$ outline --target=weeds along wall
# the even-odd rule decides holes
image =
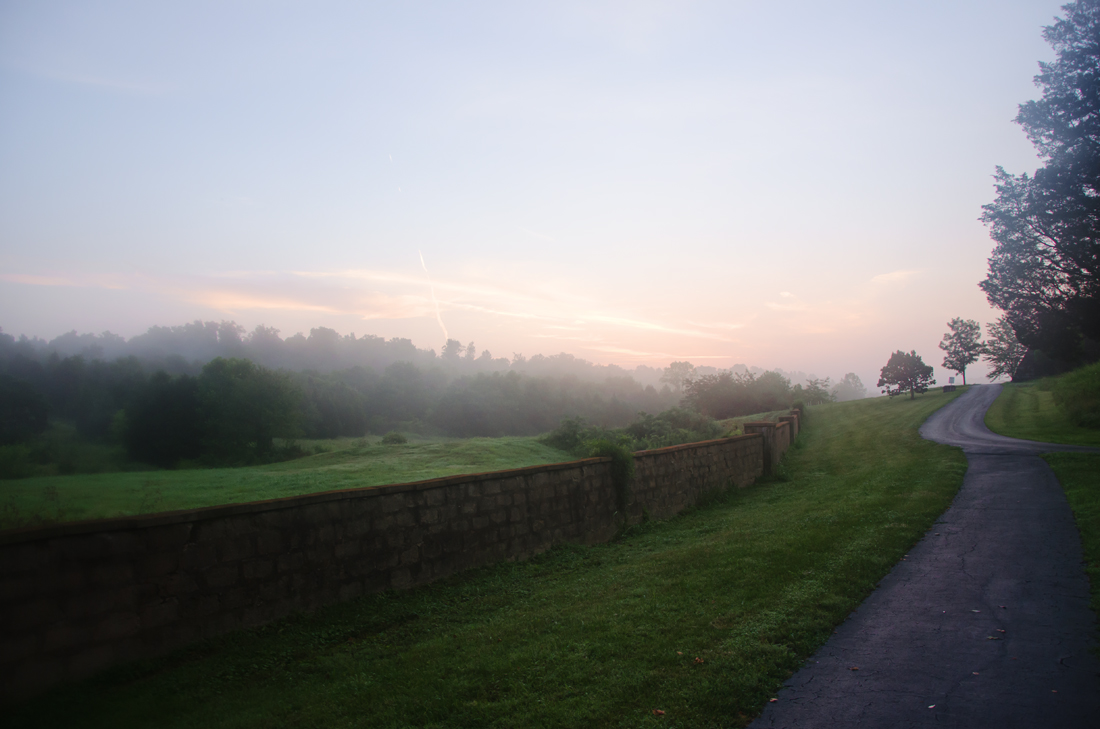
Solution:
[[[115,664],[160,655],[189,643],[373,592],[417,586],[464,570],[506,560],[522,560],[564,542],[595,543],[609,540],[623,524],[675,515],[707,493],[751,484],[768,466],[764,435],[746,435],[637,453],[625,516],[620,514],[608,457],[407,484],[330,492],[259,502],[0,532],[0,698],[12,702],[60,683],[83,678]]]

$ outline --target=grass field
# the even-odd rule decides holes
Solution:
[[[1005,384],[1000,395],[987,412],[984,422],[991,431],[1012,437],[1040,441],[1081,445],[1100,446],[1100,430],[1080,427],[1072,423],[1064,412],[1055,405],[1052,392],[1056,378],[1045,378],[1034,382]]]
[[[1003,435],[1045,442],[1100,446],[1100,430],[1075,426],[1054,403],[1051,394],[1056,378],[1047,378],[1031,383],[1007,384],[986,415],[985,422],[990,429]],[[1072,509],[1081,536],[1090,583],[1093,609],[1100,614],[1100,454],[1057,453],[1044,456],[1062,485]]]
[[[609,545],[561,547],[526,563],[500,564],[408,592],[379,594],[212,641],[163,659],[121,669],[6,711],[11,726],[164,727],[709,727],[746,725],[787,677],[809,656],[946,509],[961,483],[966,461],[959,450],[921,440],[916,427],[956,394],[931,393],[914,400],[885,398],[821,406],[811,412],[810,425],[786,456],[779,476],[727,495],[677,518],[642,525]]]
[[[496,438],[413,440],[405,445],[384,445],[376,438],[305,443],[332,450],[313,456],[259,467],[132,472],[42,477],[0,482],[0,529],[38,524],[174,510],[269,499],[323,491],[416,481],[456,474],[475,473],[574,460],[572,456],[539,443],[535,438],[510,437]]]
[[[452,439],[411,437],[405,445],[383,445],[378,437],[297,442],[305,450],[324,450],[317,455],[263,466],[209,469],[122,471],[0,480],[0,529],[263,500],[331,490],[411,482],[444,476],[485,472],[575,460],[578,456],[546,446],[533,437]],[[731,432],[750,420],[774,420],[786,410],[728,419],[721,424]]]

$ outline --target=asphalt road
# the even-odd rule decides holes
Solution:
[[[1079,728],[1100,727],[1100,661],[1088,650],[1096,633],[1079,535],[1061,487],[1039,452],[1097,450],[1041,443],[997,436],[984,426],[983,415],[1000,390],[1000,385],[976,386],[931,417],[919,431],[927,439],[964,448],[969,465],[962,489],[935,526],[779,693],[751,727],[854,727]]]

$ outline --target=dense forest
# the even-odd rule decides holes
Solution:
[[[808,379],[806,388],[777,372],[752,371],[743,366],[721,371],[680,362],[664,369],[599,366],[568,355],[497,358],[451,339],[440,354],[415,348],[409,340],[345,336],[323,328],[282,340],[276,331],[260,327],[246,336],[235,323],[197,322],[179,327],[157,327],[128,341],[113,335],[65,335],[50,342],[0,333],[0,477],[151,466],[161,467],[231,465],[266,462],[301,455],[299,441],[400,431],[458,437],[543,434],[562,426],[576,430],[632,427],[632,445],[641,448],[719,432],[703,420],[784,408],[797,398],[811,403],[834,399],[841,390],[829,390],[829,380]],[[98,445],[100,457],[88,459],[89,445]]]

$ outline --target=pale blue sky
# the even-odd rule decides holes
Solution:
[[[722,366],[735,362],[873,379],[892,350],[915,348],[938,367],[937,343],[950,317],[994,319],[978,288],[992,244],[977,217],[993,194],[991,176],[996,163],[1018,172],[1036,168],[1034,151],[1012,119],[1019,103],[1035,96],[1036,61],[1052,57],[1039,32],[1058,12],[1057,1],[1055,2],[532,3],[0,2],[0,324],[6,332],[51,337],[71,329],[136,334],[151,326],[204,318],[278,326],[284,335],[318,326],[411,339],[438,350],[444,340],[419,255],[431,274],[446,333],[499,355],[568,352],[599,362],[666,364],[672,358]]]

